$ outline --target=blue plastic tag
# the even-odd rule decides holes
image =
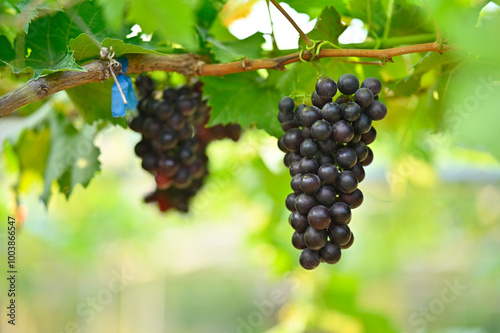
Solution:
[[[137,108],[138,102],[134,91],[133,84],[131,78],[125,75],[128,70],[128,61],[126,57],[121,57],[116,59],[121,63],[122,67],[123,74],[118,75],[117,79],[122,89],[127,101],[127,104],[125,104],[119,90],[116,81],[113,85],[112,90],[112,102],[111,106],[112,112],[113,117],[124,117],[127,109],[131,110]]]

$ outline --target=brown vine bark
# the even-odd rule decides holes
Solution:
[[[175,71],[187,76],[221,76],[229,74],[262,69],[284,70],[286,65],[301,61],[298,52],[275,58],[253,60],[249,59],[228,63],[206,64],[196,55],[192,54],[170,55],[164,56],[136,54],[127,55],[129,62],[129,68],[128,73],[139,73],[156,70],[170,72]],[[35,102],[51,95],[57,92],[88,83],[102,81],[111,77],[106,69],[107,62],[99,60],[95,60],[83,66],[85,71],[66,71],[47,75],[36,80],[31,79],[22,86],[0,97],[0,118],[27,104]],[[437,52],[441,53],[451,50],[449,46],[436,43],[426,43],[407,46],[378,50],[360,49],[322,49],[316,58],[343,57],[354,57],[378,59],[387,62],[392,62],[393,57],[406,54],[422,52]],[[309,61],[312,57],[312,53],[307,50],[302,55],[302,60]]]

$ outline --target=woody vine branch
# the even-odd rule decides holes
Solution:
[[[322,49],[315,55],[315,50],[305,50],[300,58],[299,52],[273,58],[263,59],[247,59],[233,62],[212,64],[204,63],[196,54],[164,55],[128,54],[129,68],[128,73],[133,74],[154,71],[176,72],[188,76],[220,76],[248,71],[254,71],[260,69],[285,70],[285,66],[302,60],[309,61],[313,59],[343,57],[352,57],[377,59],[386,62],[392,62],[393,57],[407,54],[423,52],[435,52],[442,53],[452,50],[449,45],[433,42],[392,48],[375,50],[371,49]],[[95,60],[81,67],[86,71],[67,71],[54,73],[37,79],[31,79],[20,87],[0,97],[0,117],[6,116],[18,108],[45,98],[57,92],[92,82],[102,82],[110,77],[106,69],[107,61]]]

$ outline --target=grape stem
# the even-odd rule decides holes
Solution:
[[[128,54],[129,68],[127,73],[132,74],[154,71],[177,72],[186,76],[220,76],[248,71],[254,71],[259,69],[284,70],[286,65],[304,60],[308,61],[312,60],[315,50],[305,50],[301,54],[297,52],[274,58],[248,60],[225,63],[207,64],[197,55],[193,54],[164,55]],[[23,106],[40,100],[60,91],[89,83],[103,81],[111,77],[107,68],[109,61],[99,60],[94,60],[82,66],[84,71],[63,71],[43,76],[36,80],[31,78],[23,85],[0,97],[0,117],[6,116],[15,110]],[[383,62],[393,62],[392,57],[408,54],[423,52],[436,52],[441,53],[453,50],[450,45],[433,42],[386,49],[322,49],[316,54],[316,58],[351,57],[379,59]]]
[[[270,0],[273,4],[285,17],[292,25],[299,34],[304,41],[309,47],[313,46],[312,42],[309,38],[300,28],[296,23],[289,15],[281,6],[276,0]]]

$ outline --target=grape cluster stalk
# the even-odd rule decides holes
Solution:
[[[322,261],[333,265],[341,259],[342,250],[351,247],[354,241],[354,236],[349,226],[352,215],[351,210],[360,206],[364,199],[363,194],[357,185],[365,179],[365,167],[373,162],[373,152],[369,146],[376,138],[377,133],[372,123],[383,119],[387,114],[387,107],[378,99],[383,85],[377,78],[366,78],[361,84],[356,76],[349,74],[343,74],[336,83],[331,77],[322,77],[317,80],[311,99],[312,105],[301,104],[296,106],[292,98],[284,97],[280,100],[278,118],[285,133],[278,141],[278,148],[285,153],[284,162],[290,171],[292,193],[287,196],[285,201],[287,209],[291,212],[288,221],[295,231],[292,236],[292,245],[302,251],[299,260],[301,267],[310,270],[316,268]],[[332,100],[339,90],[340,96]]]
[[[142,135],[142,139],[135,146],[135,154],[142,159],[142,168],[155,176],[156,190],[145,197],[146,202],[157,202],[160,211],[164,212],[172,208],[182,212],[189,212],[189,201],[201,188],[208,173],[207,166],[208,158],[206,154],[206,147],[213,140],[228,138],[237,141],[242,133],[239,125],[231,124],[223,126],[219,125],[209,128],[205,127],[210,115],[210,108],[202,97],[202,83],[198,81],[192,86],[183,86],[176,89],[169,87],[161,91],[156,91],[156,84],[149,76],[139,76],[136,80],[136,87],[141,99],[138,105],[138,115],[130,121],[129,127]]]

